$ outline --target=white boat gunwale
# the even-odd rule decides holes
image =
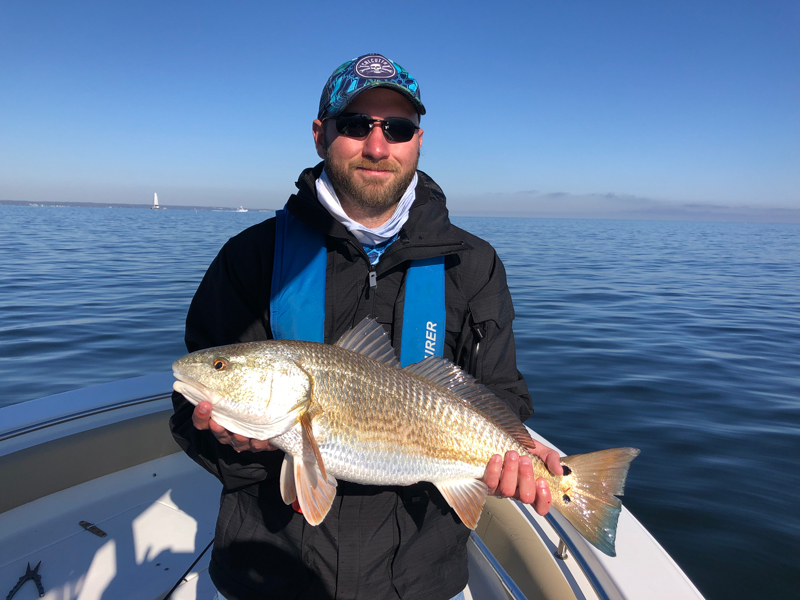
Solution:
[[[51,419],[22,426],[15,429],[7,430],[0,432],[0,442],[22,435],[64,423],[94,415],[112,411],[131,406],[139,405],[166,399],[171,398],[171,392],[168,394],[157,394],[140,398],[127,400],[93,408],[81,410],[66,414],[54,417]]]

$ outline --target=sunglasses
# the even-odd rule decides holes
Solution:
[[[348,113],[333,118],[338,133],[347,137],[356,138],[362,138],[368,136],[375,123],[379,124],[387,141],[402,143],[410,141],[419,128],[411,120],[398,117],[391,117],[384,120],[372,118],[363,114]]]

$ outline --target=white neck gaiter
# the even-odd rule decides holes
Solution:
[[[339,200],[324,168],[321,175],[316,181],[317,196],[320,202],[334,218],[344,225],[356,238],[361,244],[376,245],[393,238],[399,231],[408,218],[408,212],[415,199],[415,190],[418,178],[416,173],[407,189],[401,198],[391,218],[378,228],[369,228],[349,218],[343,210]]]

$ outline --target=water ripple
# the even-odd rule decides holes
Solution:
[[[800,226],[788,224],[698,223],[456,218],[454,222],[493,243],[504,262],[515,305],[518,364],[528,383],[537,412],[529,423],[570,453],[628,444],[642,449],[630,472],[624,503],[639,517],[709,598],[791,598],[800,587],[800,512],[795,508],[800,487],[800,360]],[[0,405],[118,379],[168,370],[172,361],[184,354],[183,325],[189,302],[207,267],[225,240],[269,214],[27,207],[0,207],[0,356],[7,367],[0,381]]]
[[[184,354],[183,325],[189,302],[207,267],[226,240],[248,226],[271,216],[263,213],[244,213],[123,210],[35,207],[0,207],[0,332],[0,357],[11,367],[0,382],[0,406],[99,383],[167,370],[175,359]]]

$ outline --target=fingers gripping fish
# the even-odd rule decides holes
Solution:
[[[545,477],[553,493],[553,504],[592,544],[613,557],[620,502],[629,465],[639,452],[636,448],[618,448],[562,458],[564,476],[553,475],[539,458],[530,454],[536,443],[514,413],[487,388],[447,360],[435,356],[401,369],[384,329],[373,320],[367,318],[333,345],[285,340],[254,342],[214,348],[190,354],[173,363],[174,389],[195,404],[208,400],[213,406],[212,417],[229,431],[271,443],[286,452],[280,480],[282,499],[288,504],[297,499],[304,516],[311,525],[322,523],[334,499],[338,479],[369,485],[410,485],[424,480],[433,483],[466,526],[475,529],[489,489],[481,479],[491,456],[512,450],[531,457],[536,477]]]

